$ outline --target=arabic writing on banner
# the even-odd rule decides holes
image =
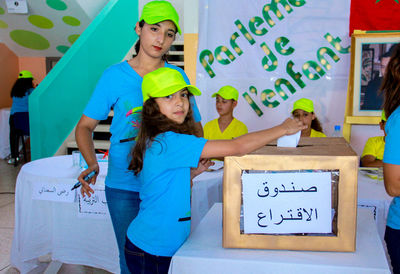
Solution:
[[[78,217],[99,219],[108,218],[109,214],[104,188],[100,188],[92,187],[94,191],[89,198],[86,194],[84,198],[79,192],[79,206]]]
[[[244,233],[248,234],[253,233],[269,234],[292,233],[332,233],[331,186],[331,172],[280,172],[278,173],[248,173],[242,174],[244,229]]]
[[[32,184],[32,199],[37,200],[44,200],[58,202],[62,202],[73,203],[75,200],[75,191],[71,191],[71,184],[60,183],[54,184],[56,183],[48,183],[39,182]]]
[[[226,1],[216,0],[200,0],[199,46],[197,68],[197,85],[204,94],[197,100],[205,123],[217,117],[217,113],[212,106],[216,104],[211,95],[224,85],[232,85],[238,89],[240,96],[239,103],[235,111],[235,116],[246,124],[250,131],[274,124],[290,114],[292,103],[299,98],[306,97],[314,101],[317,116],[322,123],[324,128],[333,129],[331,125],[343,123],[350,58],[350,40],[348,36],[348,19],[350,0],[325,1],[315,0],[277,0],[255,1],[231,0],[227,6]],[[260,124],[260,119],[266,122]]]

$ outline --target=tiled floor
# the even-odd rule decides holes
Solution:
[[[14,227],[14,194],[17,175],[22,165],[16,167],[7,164],[5,160],[0,159],[0,274],[16,274],[20,272],[17,269],[12,267],[10,263],[10,253]],[[78,274],[104,274],[109,273],[107,271],[86,266],[66,264],[62,264],[62,265],[58,272],[49,270],[45,273],[54,273],[65,274],[69,273]],[[48,262],[43,262],[35,269],[28,274],[35,274],[44,273],[49,264]]]

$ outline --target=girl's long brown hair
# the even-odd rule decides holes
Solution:
[[[142,115],[142,119],[136,143],[132,152],[132,159],[129,165],[129,169],[134,171],[136,176],[143,168],[143,160],[146,149],[148,148],[155,139],[158,134],[170,131],[177,133],[193,135],[195,134],[195,123],[193,118],[191,105],[189,102],[189,111],[183,123],[179,124],[171,120],[161,113],[157,103],[154,98],[150,98],[143,104]],[[192,96],[189,92],[189,98]]]
[[[385,74],[380,89],[384,94],[384,101],[383,106],[387,120],[400,104],[400,44],[397,44],[394,50],[390,60],[386,68]]]
[[[312,119],[311,128],[315,130],[323,133],[323,130],[320,122],[316,116],[315,115],[315,119],[313,121]]]

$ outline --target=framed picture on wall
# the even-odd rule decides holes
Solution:
[[[373,33],[356,33],[352,35],[352,47],[351,70],[350,80],[353,93],[353,116],[381,116],[383,101],[383,94],[380,89],[384,73],[395,45],[400,42],[400,32],[375,32]]]

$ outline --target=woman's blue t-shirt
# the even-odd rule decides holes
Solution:
[[[11,115],[18,112],[29,112],[29,104],[28,106],[29,100],[29,96],[33,91],[35,89],[31,88],[27,90],[27,91],[23,97],[12,97],[13,102],[11,107],[10,114]]]
[[[111,143],[109,154],[108,172],[105,183],[109,187],[126,190],[139,191],[139,185],[136,177],[128,168],[131,158],[130,153],[135,142],[125,140],[135,137],[138,132],[138,123],[139,115],[129,115],[129,111],[137,107],[142,106],[143,100],[141,88],[142,78],[125,60],[108,68],[99,80],[92,96],[84,111],[84,115],[96,120],[106,120],[111,109],[115,110],[110,129],[111,135],[110,139]],[[200,114],[193,98],[191,102],[193,108],[194,118],[196,122],[201,120]],[[178,70],[183,76],[186,82],[190,83],[183,70],[171,64],[165,63],[165,66]]]
[[[202,151],[207,140],[196,136],[167,132],[158,135],[151,145],[145,152],[143,164],[143,168],[138,176],[142,185],[140,192],[141,203],[139,212],[137,216],[131,223],[127,232],[127,236],[131,242],[141,249],[153,255],[164,256],[173,256],[178,249],[188,237],[190,232],[191,217],[190,196],[191,191],[190,184],[190,168],[197,167]]]
[[[386,135],[385,140],[385,148],[383,162],[389,164],[400,165],[400,142],[399,144],[400,136],[400,107],[397,108],[389,117],[386,123],[385,128]],[[387,220],[387,226],[391,227],[391,228],[400,230],[400,197],[395,197],[392,201],[389,210]]]

